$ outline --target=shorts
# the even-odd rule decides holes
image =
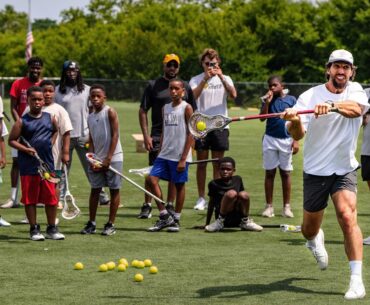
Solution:
[[[361,155],[361,172],[362,180],[365,181],[370,181],[370,156],[365,155]]]
[[[96,189],[105,187],[109,187],[109,189],[120,189],[122,184],[122,179],[120,176],[109,170],[106,171],[94,172],[90,166],[88,168],[88,175],[91,188]],[[121,173],[122,173],[123,162],[119,161],[117,162],[112,162],[110,166]]]
[[[149,151],[148,157],[149,161],[149,165],[152,166],[159,153],[160,149],[160,137],[154,136],[152,138],[152,146],[153,146],[152,150]]]
[[[11,150],[11,157],[13,158],[17,158],[18,156],[18,150],[12,147]]]
[[[21,187],[22,195],[21,202],[25,205],[34,205],[38,203],[42,203],[46,205],[54,206],[57,205],[58,201],[56,194],[56,184],[50,182],[46,180],[42,179],[40,175],[28,175],[24,176],[20,176],[21,180]]]
[[[274,169],[278,167],[282,170],[287,171],[293,171],[292,160],[292,147],[293,139],[291,138],[279,139],[281,138],[275,138],[265,134],[263,138],[262,147],[263,145],[263,168],[266,170],[270,170]]]
[[[304,197],[304,210],[311,212],[317,212],[322,210],[326,208],[328,204],[329,195],[332,195],[338,191],[343,190],[348,190],[357,193],[357,173],[355,170],[344,175],[338,175],[334,174],[330,176],[319,176],[303,173]]]
[[[203,151],[207,150],[216,151],[225,151],[229,150],[229,129],[225,129],[221,130],[214,130],[207,134],[205,138],[196,140],[195,143],[195,150],[198,151]]]
[[[184,171],[180,172],[177,171],[177,169],[178,161],[173,161],[160,158],[157,158],[154,163],[153,167],[150,173],[150,177],[151,176],[159,177],[160,179],[172,182],[176,184],[179,183],[184,183],[188,181],[188,169],[189,163],[186,163],[186,167]]]
[[[243,217],[243,214],[238,210],[236,209],[226,215],[224,222],[224,227],[226,228],[239,227]]]

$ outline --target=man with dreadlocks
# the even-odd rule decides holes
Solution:
[[[73,129],[70,133],[70,161],[68,165],[68,170],[70,170],[72,159],[73,150],[76,150],[82,166],[87,177],[88,163],[85,156],[87,151],[85,146],[88,141],[89,133],[87,122],[87,118],[92,107],[89,102],[89,95],[90,87],[82,82],[83,80],[78,63],[74,61],[69,60],[64,62],[62,72],[60,83],[56,88],[55,93],[55,102],[64,107],[68,113],[72,124]],[[103,205],[109,204],[109,199],[106,193],[102,192],[100,195],[100,204]],[[62,174],[62,179],[60,187],[60,198],[63,198],[65,194],[65,179]]]

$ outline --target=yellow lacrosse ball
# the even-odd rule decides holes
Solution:
[[[44,175],[44,177],[46,180],[50,178],[50,174],[47,172],[45,172]]]
[[[201,121],[197,122],[196,126],[198,131],[204,131],[206,128],[206,123],[204,121]]]
[[[142,274],[138,273],[136,275],[135,273],[134,280],[135,282],[139,282],[143,281],[144,278]]]
[[[84,267],[82,263],[81,262],[77,262],[74,266],[74,269],[77,270],[82,270]]]
[[[88,149],[89,149],[90,144],[89,143],[85,143],[85,148]]]

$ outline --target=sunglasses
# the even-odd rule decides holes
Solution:
[[[179,66],[180,65],[176,62],[168,62],[166,65],[167,68],[172,68],[170,67],[178,68]]]
[[[213,67],[215,67],[217,64],[217,62],[204,62],[204,63],[208,68],[208,66]]]

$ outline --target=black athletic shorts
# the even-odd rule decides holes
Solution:
[[[160,147],[160,137],[154,136],[152,136],[152,143],[153,147],[151,151],[149,151],[148,160],[149,158],[149,165],[152,166],[159,153]]]
[[[332,195],[336,192],[340,190],[348,190],[357,193],[357,173],[355,170],[344,175],[338,175],[334,174],[330,176],[319,176],[303,173],[304,195],[304,210],[311,212],[317,212],[326,208],[328,204],[329,195]]]
[[[215,151],[225,151],[229,150],[229,131],[228,129],[225,129],[221,130],[216,130],[212,131],[206,135],[206,137],[202,139],[196,140],[195,145],[195,150],[200,151],[208,150]]]
[[[235,209],[226,216],[224,222],[224,227],[227,228],[239,227],[240,224],[243,217],[243,214],[239,211]]]
[[[365,155],[361,155],[361,172],[362,180],[365,181],[370,181],[370,156]]]

